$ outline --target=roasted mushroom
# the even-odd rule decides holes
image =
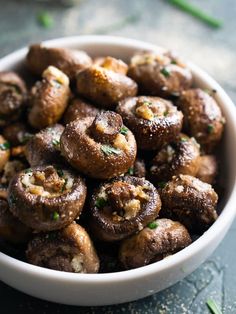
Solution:
[[[112,71],[102,67],[97,66],[93,66],[78,73],[77,78],[77,90],[79,94],[84,97],[98,105],[99,107],[103,107],[109,109],[114,109],[115,105],[121,100],[127,97],[134,96],[137,94],[137,85],[132,79],[128,77],[123,74]]]
[[[191,238],[187,230],[183,225],[178,222],[163,218],[164,219],[156,219],[140,232],[127,239],[123,241],[121,245],[119,254],[119,258],[122,264],[125,269],[130,269],[140,267],[160,260],[179,251],[184,248],[191,244]]]
[[[28,261],[33,264],[39,266],[61,271],[79,273],[97,273],[99,269],[99,260],[92,242],[86,230],[78,224],[72,223],[64,229],[45,234],[39,234],[30,242],[26,253]]]
[[[172,176],[180,174],[187,174],[195,176],[198,170],[199,166],[199,160],[200,154],[199,149],[199,145],[194,138],[190,138],[182,133],[175,142],[171,143],[160,150],[157,154],[152,161],[152,165],[150,169],[150,175],[151,181],[156,183],[164,181],[167,181],[172,178]]]
[[[65,113],[64,112],[63,118],[64,124],[67,124],[77,119],[80,119],[91,116],[92,117],[94,117],[101,111],[88,102],[79,98],[74,98],[70,103]]]
[[[173,177],[171,181],[169,181],[161,191],[161,198],[163,206],[161,213],[163,217],[165,217],[180,221],[182,223],[190,230],[196,232],[200,232],[206,230],[218,217],[216,210],[217,200],[218,202],[218,196],[211,185],[207,184],[196,178],[188,175],[179,175]]]
[[[109,179],[124,173],[132,166],[135,160],[137,148],[135,139],[130,130],[123,125],[122,118],[114,112],[107,111],[99,114],[94,118],[90,117],[76,120],[67,125],[61,137],[61,150],[62,154],[73,167],[92,178],[105,179]]]
[[[194,89],[191,89],[183,92],[180,97],[178,103],[179,108],[181,109],[184,115],[184,122],[185,128],[190,134],[190,135],[194,136],[199,143],[203,148],[205,152],[211,152],[220,140],[222,136],[224,125],[225,120],[218,105],[212,96],[211,96],[206,92],[198,88]]]
[[[154,186],[148,181],[143,178],[139,178],[130,176],[122,176],[124,177],[119,177],[110,182],[101,185],[96,192],[92,195],[90,207],[91,216],[90,219],[91,230],[96,236],[98,238],[105,241],[115,241],[123,239],[141,230],[149,223],[157,217],[161,207],[161,203],[159,195]]]
[[[117,73],[120,73],[126,75],[128,70],[128,65],[121,60],[122,59],[118,59],[108,56],[106,57],[101,57],[95,58],[94,63],[94,64],[109,70],[111,70]]]
[[[28,120],[31,126],[37,129],[41,129],[54,124],[61,118],[67,106],[70,94],[69,81],[68,77],[62,72],[58,69],[50,65],[43,73],[43,77],[42,81],[37,82],[33,87],[31,91],[30,102],[30,107],[28,116]]]
[[[139,148],[146,150],[154,150],[159,149],[166,144],[176,139],[180,132],[182,125],[183,115],[171,102],[158,97],[139,96],[139,97],[128,98],[120,102],[116,109],[116,110],[122,117],[125,123],[131,130],[134,134]]]
[[[26,143],[33,135],[31,132],[23,122],[16,122],[6,126],[3,130],[3,135],[6,139],[6,140],[10,142],[11,146],[18,146]]]
[[[34,44],[29,47],[29,51],[27,55],[27,65],[31,72],[37,75],[41,76],[45,69],[49,66],[55,66],[67,75],[70,79],[74,79],[77,72],[91,65],[93,60],[88,56],[86,52],[77,50],[62,48],[58,48],[46,47],[42,45],[38,44]]]
[[[60,153],[60,137],[64,130],[63,126],[59,124],[56,124],[52,126],[42,130],[38,133],[33,136],[27,143],[25,149],[25,154],[28,161],[31,167],[39,166],[45,164],[62,163],[63,159]]]
[[[213,155],[204,155],[199,157],[199,167],[196,176],[198,178],[202,181],[212,185],[213,184],[215,183],[215,179],[217,174],[218,169],[218,165],[216,157]]]
[[[4,137],[0,135],[0,171],[4,170],[3,169],[10,157],[10,143],[7,141],[6,141]]]
[[[0,72],[0,126],[2,127],[18,119],[24,107],[27,95],[27,92],[25,84],[21,77],[19,77],[16,73],[12,72]]]
[[[165,97],[179,96],[182,91],[191,87],[192,81],[192,75],[189,69],[175,56],[169,52],[162,52],[158,53],[152,52],[143,52],[137,54],[132,57],[128,72],[128,76],[138,83],[139,91],[142,94]]]
[[[27,168],[28,166],[26,163],[21,160],[15,159],[8,161],[5,165],[3,169],[2,175],[0,179],[0,183],[7,188],[11,180],[16,174],[22,170]],[[0,197],[1,199],[1,195]]]
[[[28,241],[31,234],[31,229],[26,226],[16,218],[15,218],[9,210],[9,207],[7,201],[3,199],[0,199],[0,238],[1,238],[8,242],[15,244],[25,243]]]
[[[25,170],[19,173],[13,178],[9,186],[9,194],[8,198],[11,212],[29,227],[38,231],[47,231],[59,229],[64,227],[71,223],[74,219],[79,217],[85,201],[86,195],[86,187],[82,179],[78,175],[74,175],[71,171],[57,168],[52,166],[43,166]]]

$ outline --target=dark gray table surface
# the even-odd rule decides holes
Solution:
[[[232,98],[236,101],[236,69],[235,65],[236,37],[236,0],[188,0],[197,4],[212,14],[224,20],[224,27],[216,30],[207,26],[169,5],[167,0],[85,0],[77,1],[77,5],[73,7],[66,7],[58,4],[59,1],[52,2],[29,0],[21,0],[9,1],[0,0],[0,58],[12,51],[30,43],[57,37],[85,34],[106,34],[124,36],[144,40],[177,50],[180,54],[198,64],[210,73],[226,90]],[[163,291],[145,299],[121,305],[96,308],[82,307],[73,307],[45,302],[28,296],[0,283],[0,313],[25,313],[46,313],[57,313],[61,314],[78,313],[168,313],[174,314],[189,313],[209,313],[205,303],[207,298],[212,297],[218,303],[225,314],[236,313],[236,249],[235,245],[236,233],[236,223],[234,223],[224,240],[210,258],[192,274],[177,284]],[[51,13],[54,19],[54,26],[49,29],[42,28],[36,21],[37,13],[45,9]]]

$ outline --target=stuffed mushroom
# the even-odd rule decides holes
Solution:
[[[92,196],[92,200],[90,206],[90,223],[91,229],[95,236],[101,240],[106,241],[115,241],[123,239],[141,230],[158,216],[161,206],[161,201],[158,193],[154,186],[148,181],[143,178],[139,178],[131,176],[123,176],[101,185],[98,189]]]
[[[9,186],[8,193],[8,199],[10,207],[10,211],[24,223],[28,226],[38,231],[47,231],[60,229],[68,225],[76,218],[78,218],[82,210],[86,196],[86,186],[80,176],[74,175],[71,171],[54,167],[56,166],[42,166],[38,167],[32,168],[19,172],[12,180]]]
[[[73,167],[92,178],[105,179],[109,179],[122,174],[128,171],[135,161],[137,148],[135,138],[129,129],[124,126],[121,116],[112,111],[107,111],[99,114],[94,118],[90,117],[76,120],[67,125],[61,137],[61,150],[62,154]]]
[[[139,96],[139,97],[128,98],[120,102],[116,109],[116,110],[122,117],[125,123],[131,130],[134,134],[139,148],[146,150],[154,150],[159,149],[166,144],[176,139],[181,130],[182,126],[183,115],[171,102],[158,97]]]

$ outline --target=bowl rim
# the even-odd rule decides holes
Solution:
[[[24,262],[0,252],[0,262],[13,268],[18,268],[19,271],[32,276],[36,275],[43,279],[51,278],[56,281],[68,281],[73,282],[100,283],[117,282],[138,279],[163,271],[178,265],[181,266],[191,256],[197,254],[208,246],[214,239],[216,234],[225,230],[231,223],[236,215],[236,209],[232,210],[234,207],[236,196],[236,175],[232,186],[232,190],[219,217],[209,229],[195,241],[187,247],[171,256],[166,259],[139,268],[111,273],[87,274],[76,274],[53,270],[37,266]],[[116,36],[98,35],[82,35],[80,36],[64,37],[43,41],[43,44],[49,46],[62,46],[66,47],[69,45],[99,45],[108,46],[110,45],[119,47],[130,48],[138,50],[141,49],[157,51],[163,48],[156,45],[139,40]],[[201,80],[212,88],[217,90],[217,94],[227,112],[231,112],[231,119],[235,122],[231,124],[236,138],[236,110],[235,105],[220,85],[207,73],[195,64],[188,62],[190,68],[194,75],[200,78]],[[0,67],[7,63],[12,64],[22,62],[24,57],[27,52],[28,48],[24,47],[11,53],[0,59]]]

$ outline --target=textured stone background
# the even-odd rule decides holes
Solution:
[[[177,50],[180,54],[198,64],[216,78],[236,102],[236,71],[235,62],[236,38],[235,34],[236,26],[236,0],[190,0],[224,21],[224,27],[218,30],[212,29],[169,5],[167,0],[77,0],[74,7],[60,5],[58,1],[14,0],[0,0],[0,57],[16,49],[34,42],[57,37],[84,34],[109,34],[129,37],[144,40]],[[218,303],[226,314],[236,313],[236,276],[235,249],[236,227],[235,223],[224,240],[212,256],[199,269],[182,281],[168,289],[153,296],[134,302],[117,306],[111,306],[99,308],[73,307],[49,303],[24,295],[0,282],[1,313],[25,313],[45,314],[54,313],[62,314],[77,313],[168,313],[173,314],[192,313],[196,314],[209,313],[204,301],[209,297],[213,297]],[[51,13],[55,21],[54,26],[50,29],[44,29],[37,24],[36,17],[41,10],[46,10]]]

